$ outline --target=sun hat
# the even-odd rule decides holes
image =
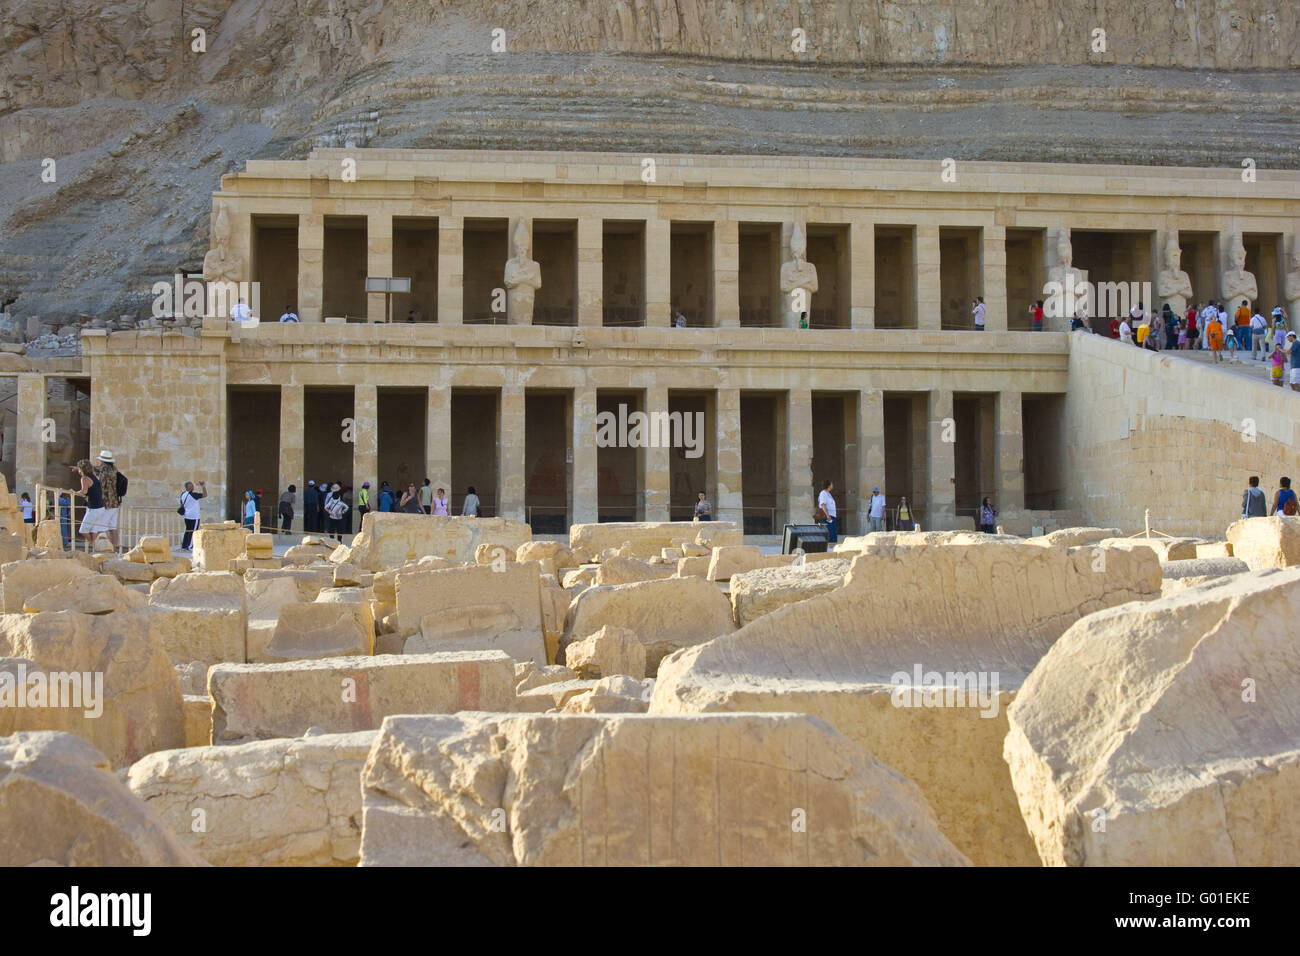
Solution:
[[[879,493],[880,490],[878,486],[874,486],[872,490],[873,494],[875,493]]]
[[[340,485],[336,482],[331,485],[330,490],[333,491],[340,491]]]
[[[110,450],[106,449],[102,449],[98,457],[99,461],[107,463],[114,463],[114,457]]]

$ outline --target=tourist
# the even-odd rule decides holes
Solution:
[[[1179,317],[1175,315],[1168,303],[1164,303],[1161,315],[1161,322],[1165,332],[1165,340],[1164,347],[1168,350],[1174,350],[1177,346],[1179,330]]]
[[[295,512],[296,496],[296,485],[290,484],[279,500],[278,510],[281,521],[281,533],[288,535],[291,531],[291,527]]]
[[[1289,382],[1292,390],[1300,393],[1300,340],[1295,332],[1287,332],[1287,345],[1285,350],[1290,354],[1290,363]]]
[[[1085,295],[1080,301],[1075,314],[1075,318],[1078,323],[1080,328],[1084,329],[1091,334],[1095,334],[1088,312],[1087,298]]]
[[[1270,376],[1272,384],[1278,387],[1282,387],[1286,369],[1286,356],[1281,345],[1275,345],[1272,357],[1272,366],[1270,370]]]
[[[34,509],[35,507],[27,492],[22,492],[20,499],[20,508],[24,523],[35,524]]]
[[[191,551],[193,535],[198,528],[200,520],[200,507],[197,501],[207,495],[205,482],[201,480],[197,483],[203,488],[203,492],[195,492],[195,485],[193,481],[187,481],[178,500],[185,527],[180,550]]]
[[[1268,323],[1258,309],[1249,318],[1249,334],[1251,345],[1250,360],[1254,361],[1257,350],[1261,361],[1266,361],[1271,357],[1273,344],[1270,339]]]
[[[675,328],[686,328],[686,318],[681,310],[679,309],[675,312],[673,326]]]
[[[419,496],[421,511],[426,515],[431,514],[432,488],[430,479],[426,477],[421,488],[419,490]]]
[[[379,512],[389,513],[394,510],[394,497],[390,486],[387,481],[382,481],[379,496]]]
[[[357,512],[363,522],[366,514],[370,512],[370,482],[364,481],[358,493],[357,502]]]
[[[1159,313],[1152,313],[1149,322],[1149,326],[1145,343],[1146,348],[1153,351],[1159,351],[1161,347],[1161,340],[1163,333],[1163,319]]]
[[[1275,495],[1273,506],[1273,515],[1297,516],[1297,499],[1296,494],[1291,488],[1291,479],[1284,476],[1279,479],[1279,488]]]
[[[343,499],[341,493],[341,486],[337,483],[332,483],[330,487],[323,507],[328,519],[327,533],[332,535],[335,539],[341,542],[345,526],[345,517],[349,510],[349,506]]]
[[[407,489],[401,494],[399,504],[399,511],[404,513],[415,514],[422,514],[423,510],[420,503],[420,497],[413,482],[408,484]]]
[[[66,489],[60,491],[57,504],[61,534],[64,550],[70,550],[72,539],[71,527],[72,523],[72,497]]]
[[[1200,348],[1198,328],[1198,303],[1189,307],[1184,318],[1184,332],[1185,342],[1182,348],[1189,349]]]
[[[871,496],[869,500],[869,525],[872,532],[884,531],[884,515],[886,504],[886,499],[879,486],[873,486]]]
[[[711,521],[711,505],[706,496],[705,491],[699,491],[697,497],[697,501],[694,507],[694,516],[696,521]]]
[[[243,518],[242,527],[252,530],[256,530],[257,524],[256,520],[257,512],[257,505],[255,496],[253,491],[249,490],[244,493]]]
[[[1287,327],[1286,326],[1286,316],[1284,310],[1279,306],[1273,309],[1271,315],[1271,322],[1272,340],[1274,344],[1283,346],[1284,353],[1287,349],[1286,338]]]
[[[982,502],[979,510],[978,519],[979,531],[987,534],[991,534],[995,533],[995,521],[998,511],[993,507],[989,498],[985,497]]]
[[[481,504],[473,486],[468,486],[467,493],[463,503],[462,516],[471,517],[481,517]]]
[[[1177,325],[1177,334],[1176,343],[1174,347],[1178,350],[1186,350],[1188,343],[1188,331],[1185,322],[1176,319]]]
[[[837,540],[837,515],[835,501],[832,492],[834,483],[830,480],[825,480],[822,491],[818,495],[817,503],[827,527],[828,537],[828,542],[834,544]]]
[[[1247,300],[1243,299],[1234,314],[1234,322],[1238,348],[1244,351],[1251,346],[1251,331],[1250,322],[1251,312]]]
[[[1128,317],[1124,317],[1119,324],[1119,340],[1125,344],[1133,344],[1133,329],[1129,322]]]
[[[315,480],[308,480],[304,493],[304,532],[309,534],[321,531],[320,520],[321,495]]]
[[[1202,348],[1211,349],[1208,337],[1209,323],[1217,318],[1220,322],[1221,337],[1226,331],[1223,327],[1224,318],[1217,309],[1215,300],[1209,299],[1206,308],[1200,313],[1200,327],[1203,332]]]
[[[1121,336],[1120,332],[1122,324],[1117,317],[1112,317],[1109,321],[1109,337],[1113,340],[1120,340]]]
[[[241,296],[235,306],[231,308],[230,317],[232,321],[241,322],[247,322],[251,317],[251,310]]]
[[[116,470],[113,453],[106,449],[102,449],[93,468],[100,481],[104,502],[104,519],[110,540],[115,551],[119,548],[119,538],[118,525],[121,500],[126,494],[127,478]]]
[[[805,329],[809,328],[807,312],[801,312],[800,316],[799,327],[801,329]]]
[[[407,323],[413,323],[416,321],[414,309],[410,309],[406,318]]]
[[[1206,345],[1211,352],[1214,363],[1222,363],[1222,352],[1224,340],[1224,331],[1223,326],[1218,317],[1217,312],[1213,310],[1213,304],[1207,307],[1208,319],[1205,325],[1205,337]]]
[[[433,515],[438,516],[449,516],[449,503],[446,497],[445,489],[439,487],[433,500]]]
[[[1248,480],[1248,488],[1243,492],[1242,505],[1242,518],[1261,517],[1266,517],[1268,512],[1267,500],[1264,491],[1258,487],[1259,483],[1259,476],[1250,476]]]
[[[1032,310],[1032,331],[1043,331],[1044,315],[1043,300],[1037,300]]]
[[[279,323],[299,323],[300,321],[298,316],[287,303],[284,312],[279,319]]]
[[[896,530],[905,531],[910,531],[914,530],[915,526],[910,509],[905,496],[901,496],[899,504],[896,511],[895,526]]]
[[[87,542],[87,549],[93,553],[95,539],[99,533],[107,530],[104,514],[104,502],[101,483],[88,459],[82,459],[75,465],[80,478],[80,493],[87,501],[86,510],[78,532]]]
[[[974,300],[972,309],[973,315],[974,327],[976,331],[985,331],[986,306],[982,297],[978,297]]]
[[[1239,361],[1238,353],[1239,343],[1239,339],[1237,335],[1232,333],[1238,331],[1235,327],[1232,331],[1225,334],[1225,343],[1228,354],[1228,361],[1233,364],[1237,364]]]

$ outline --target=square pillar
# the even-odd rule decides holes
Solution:
[[[940,253],[939,229],[938,225],[916,225],[915,230],[914,252],[915,304],[918,330],[940,330],[941,322]]]
[[[884,394],[879,388],[859,391],[857,412],[858,432],[858,471],[857,475],[858,499],[857,533],[866,533],[870,528],[869,518],[871,491],[873,486],[885,487]]]
[[[792,389],[788,392],[787,405],[787,493],[786,522],[809,523],[815,504],[815,478],[811,471],[813,445],[812,428],[812,398],[810,389]],[[837,506],[843,499],[842,489],[836,489]]]
[[[715,323],[716,327],[740,327],[739,287],[739,223],[732,221],[716,221],[714,225],[714,301]]]
[[[35,485],[45,482],[46,443],[43,439],[46,431],[46,385],[44,375],[37,373],[17,374],[17,404],[16,408],[17,438],[15,445],[15,479],[12,494],[17,495],[27,491],[36,500],[34,493]],[[59,483],[66,484],[71,480],[69,475],[62,475]]]
[[[464,308],[463,297],[464,272],[463,257],[463,218],[459,216],[443,215],[438,218],[438,269],[437,298],[438,324],[443,325],[462,325]]]
[[[927,437],[928,451],[927,489],[927,512],[923,519],[925,531],[955,530],[956,524],[955,477],[955,445],[956,431],[953,413],[953,394],[951,390],[942,389],[930,391]]]
[[[875,280],[874,268],[875,262],[874,222],[855,221],[850,224],[849,235],[850,277],[850,312],[852,329],[874,329]]]
[[[716,476],[716,487],[713,500],[713,513],[715,520],[734,521],[743,529],[742,449],[741,440],[740,391],[734,388],[723,388],[716,391],[715,408],[716,435],[714,445]]]
[[[299,214],[298,237],[298,296],[297,309],[300,320],[304,323],[323,321],[323,286],[324,216],[318,213]]]
[[[666,445],[647,444],[643,449],[643,484],[645,500],[644,521],[668,521],[670,514],[670,493],[669,474],[671,449]],[[646,390],[646,411],[653,417],[658,412],[668,412],[668,393],[665,387],[651,387]],[[646,438],[661,437],[656,434]]]
[[[594,388],[580,387],[574,391],[572,406],[572,443],[573,451],[572,474],[572,520],[574,524],[595,523],[598,518],[597,448],[595,443],[596,435],[597,394]]]
[[[577,225],[577,324],[581,327],[599,327],[603,325],[603,220],[599,218],[580,218]]]
[[[453,491],[451,484],[451,421],[450,388],[435,386],[427,390],[426,437],[426,475],[430,478],[435,494],[438,487],[445,488],[449,502]]]
[[[1022,393],[1018,391],[1004,391],[998,393],[996,405],[996,491],[995,507],[1000,511],[999,522],[1015,533],[1027,533],[1029,529],[1024,519],[1025,503],[1022,406]]]
[[[371,480],[372,488],[376,488],[378,464],[377,460],[378,414],[377,387],[373,385],[358,385],[354,387],[353,428],[353,485],[358,488],[363,481]]]
[[[1006,236],[1005,227],[1000,225],[985,225],[982,230],[982,292],[986,308],[985,331],[1007,331],[1008,305],[1007,301]]]
[[[525,521],[525,393],[522,386],[508,385],[502,388],[500,403],[500,415],[498,440],[500,476],[499,483],[499,516],[518,521]]]
[[[367,217],[367,277],[391,277],[393,273],[393,241],[392,218],[390,214],[372,214]],[[367,318],[369,322],[384,322],[386,317],[386,295],[377,293],[372,293],[367,296]]]
[[[645,254],[646,326],[664,328],[671,327],[671,221],[653,218],[646,221],[645,240]]]
[[[297,498],[295,506],[295,516],[290,529],[298,530],[302,528],[305,458],[304,386],[294,384],[287,384],[280,387],[279,462],[279,491],[284,492],[291,483],[297,486]]]

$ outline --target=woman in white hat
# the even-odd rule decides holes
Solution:
[[[95,539],[98,534],[108,530],[104,512],[104,502],[101,483],[88,459],[82,459],[75,465],[80,478],[80,493],[86,500],[86,510],[78,532],[88,543],[88,550],[93,552]]]

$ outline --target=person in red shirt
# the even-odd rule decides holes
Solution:
[[[1033,331],[1043,331],[1044,312],[1042,300],[1038,300],[1035,305],[1033,312]]]
[[[1185,340],[1181,347],[1184,349],[1196,349],[1198,346],[1198,334],[1197,327],[1199,303],[1193,303],[1188,309],[1185,318]]]
[[[1118,318],[1112,318],[1109,323],[1109,334],[1110,338],[1117,340],[1119,339],[1119,322]]]

